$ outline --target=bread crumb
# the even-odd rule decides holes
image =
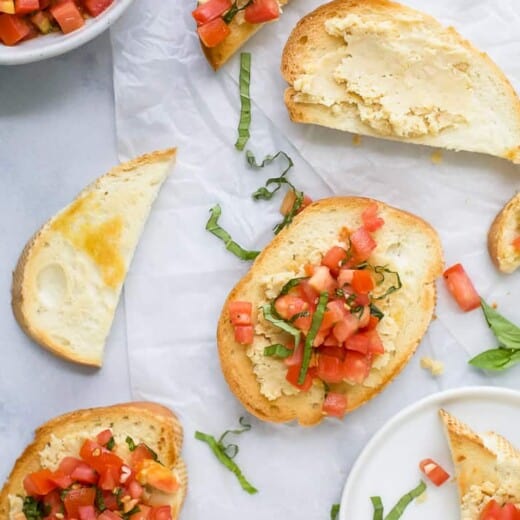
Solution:
[[[418,504],[422,504],[422,503],[426,502],[427,498],[428,498],[427,493],[427,491],[424,491],[422,494],[417,497],[415,502]]]
[[[429,370],[434,377],[441,376],[444,372],[444,364],[441,362],[428,357],[422,357],[420,361],[421,368]]]
[[[356,134],[355,133],[352,137],[352,142],[354,146],[361,146],[362,142],[362,138],[360,135]]]
[[[437,315],[434,313],[432,316],[432,321],[435,320],[437,320]]]
[[[436,165],[438,165],[442,163],[443,159],[443,155],[441,150],[436,150],[432,152],[431,157],[431,162]]]

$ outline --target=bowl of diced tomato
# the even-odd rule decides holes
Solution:
[[[0,0],[0,65],[10,65],[28,63],[56,56],[78,47],[94,38],[106,29],[120,16],[133,0]]]

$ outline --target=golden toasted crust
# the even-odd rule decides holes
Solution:
[[[488,232],[488,250],[491,258],[498,269],[505,273],[511,273],[520,266],[520,256],[516,251],[512,244],[511,235],[518,235],[518,229],[520,222],[520,192],[513,196],[497,215],[494,220]]]
[[[24,332],[37,343],[54,354],[64,359],[78,363],[97,367],[101,366],[101,363],[94,363],[91,358],[84,358],[76,352],[65,347],[48,336],[44,331],[36,329],[24,309],[24,301],[30,297],[26,292],[26,267],[35,251],[45,246],[46,235],[51,231],[51,227],[56,215],[39,229],[24,247],[13,274],[12,291],[12,307],[15,318]],[[86,194],[97,189],[104,179],[111,177],[116,177],[132,171],[143,166],[157,162],[173,160],[177,150],[172,148],[147,154],[125,163],[120,164],[98,179],[79,193],[75,200],[79,199]]]
[[[234,340],[234,333],[228,310],[228,302],[236,300],[252,301],[254,305],[265,299],[259,280],[262,275],[280,272],[280,265],[290,263],[292,256],[305,237],[309,226],[321,215],[347,210],[360,213],[368,206],[376,202],[386,218],[391,219],[395,225],[404,231],[412,229],[426,239],[431,248],[427,262],[427,273],[421,282],[422,288],[419,300],[416,304],[414,327],[403,348],[399,349],[390,363],[381,370],[378,383],[374,388],[344,383],[331,386],[331,390],[347,395],[348,413],[360,406],[376,395],[401,371],[415,351],[430,322],[435,304],[436,294],[434,281],[443,269],[442,247],[434,229],[420,218],[371,199],[354,197],[336,197],[313,203],[297,216],[291,225],[280,232],[258,257],[245,277],[241,279],[228,296],[219,320],[217,338],[221,367],[230,389],[248,410],[260,419],[275,422],[286,422],[297,419],[300,424],[309,426],[319,423],[324,417],[322,410],[325,395],[323,385],[316,382],[309,392],[290,396],[284,395],[274,400],[269,400],[262,394],[245,347]],[[332,230],[321,230],[337,237],[342,226]],[[343,225],[349,226],[346,220]],[[379,232],[384,233],[384,228]]]
[[[30,473],[41,469],[40,460],[40,453],[54,436],[59,438],[73,434],[87,432],[93,429],[103,427],[115,429],[131,423],[133,429],[139,429],[152,431],[157,443],[153,447],[158,454],[159,459],[167,468],[176,469],[180,482],[180,489],[176,504],[172,508],[173,519],[176,519],[187,490],[187,474],[185,465],[180,456],[183,438],[182,427],[176,416],[167,408],[156,403],[146,402],[131,402],[105,407],[74,411],[55,418],[42,425],[36,430],[33,442],[26,448],[15,464],[0,493],[0,518],[7,519],[10,511],[9,496],[24,495],[23,482],[24,477]]]
[[[376,12],[387,17],[402,13],[411,13],[420,14],[425,23],[438,26],[439,22],[435,18],[424,13],[389,0],[334,0],[319,7],[301,19],[291,33],[282,53],[281,68],[282,75],[289,85],[284,94],[284,98],[291,120],[298,123],[317,124],[334,127],[333,123],[336,117],[332,108],[310,103],[299,102],[295,100],[296,91],[292,87],[296,78],[306,72],[305,66],[321,57],[324,52],[337,45],[338,38],[328,34],[325,29],[325,22],[332,18],[345,16],[349,14],[366,15]],[[506,92],[517,122],[520,122],[520,98],[503,72],[487,54],[475,48],[473,44],[461,36],[453,27],[446,28],[457,42],[468,50],[477,58],[483,60],[492,71],[496,81]],[[504,151],[500,156],[516,164],[520,164],[520,144]],[[366,128],[366,134],[391,140],[428,143],[413,139],[406,139],[388,135],[381,135]]]
[[[201,47],[208,61],[215,71],[225,64],[234,53],[240,48],[258,31],[266,24],[250,24],[246,22],[238,23],[235,17],[229,25],[231,31],[229,35],[223,42],[216,46],[211,48],[206,47],[201,41]],[[280,5],[285,5],[288,0],[281,0]]]

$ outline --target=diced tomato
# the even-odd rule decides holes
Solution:
[[[501,520],[502,510],[499,504],[494,500],[490,500],[482,512],[479,520]]]
[[[350,313],[346,313],[342,321],[338,322],[333,329],[333,336],[337,339],[339,343],[343,343],[358,330],[359,325],[359,321],[355,316]]]
[[[293,321],[293,325],[300,330],[306,334],[307,334],[310,329],[312,322],[312,316],[302,316]]]
[[[313,275],[309,280],[309,285],[316,291],[320,293],[327,291],[329,292],[335,289],[337,286],[336,282],[332,276],[331,276],[329,268],[325,266],[318,266],[315,270]]]
[[[79,519],[80,520],[96,520],[96,515],[95,510],[93,505],[89,505],[87,506],[82,506],[78,507]]]
[[[355,231],[350,235],[350,240],[356,254],[356,261],[363,261],[367,260],[370,256],[372,252],[377,246],[375,241],[370,234],[366,228],[362,226]]]
[[[350,381],[360,384],[366,379],[370,372],[371,364],[371,358],[359,352],[353,351],[346,351],[345,359],[343,363],[344,377]]]
[[[360,294],[367,294],[374,289],[374,282],[370,271],[366,270],[354,270],[353,276],[351,284],[353,289],[355,293]]]
[[[114,466],[108,465],[107,464],[99,474],[98,488],[99,487],[104,490],[113,490],[119,483],[121,474],[120,469]]]
[[[113,437],[112,431],[110,429],[106,429],[106,430],[101,431],[96,437],[97,442],[104,447]]]
[[[94,17],[98,16],[103,12],[112,4],[114,0],[83,0],[83,4],[88,13]]]
[[[58,472],[67,475],[71,475],[75,468],[84,463],[79,459],[72,457],[63,458],[58,467]]]
[[[210,1],[201,4],[192,12],[192,16],[196,21],[199,26],[221,16],[230,9],[232,4],[230,0],[208,0]]]
[[[148,459],[143,461],[139,470],[136,476],[136,478],[141,485],[148,485],[164,493],[170,494],[176,491],[179,487],[179,483],[170,470],[155,460]]]
[[[333,392],[329,392],[326,397],[323,406],[323,410],[326,415],[341,418],[345,415],[347,407],[347,398],[345,395]]]
[[[143,444],[139,444],[131,454],[130,459],[130,465],[133,470],[138,471],[145,460],[153,459],[153,456],[149,449]]]
[[[122,517],[110,510],[105,510],[99,515],[97,520],[121,520],[121,518]],[[134,519],[133,515],[131,518]]]
[[[80,456],[94,469],[100,474],[106,466],[116,466],[119,471],[124,463],[122,459],[97,443],[87,439],[80,450]]]
[[[40,8],[39,0],[15,0],[15,6],[16,14],[23,15],[36,11]]]
[[[327,383],[338,383],[342,381],[344,377],[343,374],[343,368],[342,361],[337,357],[321,354],[318,355],[317,376],[319,378]]]
[[[421,470],[430,481],[437,486],[441,485],[448,480],[450,476],[438,463],[431,459],[425,459],[420,462],[419,466]]]
[[[63,473],[59,471],[55,471],[52,475],[51,480],[54,484],[61,489],[65,489],[67,488],[74,482],[71,476]]]
[[[376,316],[370,315],[369,318],[368,323],[365,327],[364,330],[375,330],[380,320]]]
[[[345,341],[345,348],[350,351],[358,352],[367,355],[370,341],[366,335],[362,333],[357,333],[352,336]]]
[[[296,296],[290,294],[286,294],[279,297],[275,302],[275,308],[279,315],[285,320],[289,320],[298,314],[309,309],[309,304],[302,299]]]
[[[384,224],[384,220],[380,217],[377,216],[378,212],[378,207],[377,203],[372,203],[363,211],[361,216],[363,225],[369,232],[373,232],[381,228]]]
[[[62,30],[66,34],[75,31],[84,25],[84,20],[77,6],[73,0],[65,0],[50,7],[50,12]]]
[[[119,509],[118,498],[117,500],[116,494],[115,496],[111,489],[110,491],[102,491],[103,497],[104,502],[105,506],[108,510],[115,511]]]
[[[320,346],[317,352],[321,355],[335,357],[343,361],[345,357],[346,352],[344,348],[337,346]]]
[[[293,350],[293,354],[290,356],[284,359],[284,364],[289,367],[294,366],[301,366],[303,358],[303,346],[301,343],[297,348]]]
[[[42,496],[46,495],[55,489],[57,485],[52,479],[53,475],[51,471],[47,469],[43,469],[29,474],[25,478],[23,482],[24,488],[28,495],[33,496]]]
[[[254,2],[245,9],[244,16],[246,22],[253,24],[268,22],[279,18],[280,14],[279,6],[277,0],[252,0]]]
[[[315,289],[313,289],[309,283],[309,280],[303,280],[297,287],[298,292],[299,296],[312,306],[312,311],[316,304],[319,294]]]
[[[520,236],[514,239],[512,243],[513,248],[517,251],[515,252],[520,252]]]
[[[354,269],[350,269],[342,268],[339,272],[337,279],[337,282],[340,288],[342,288],[346,285],[350,285],[352,282],[355,270]]]
[[[95,470],[87,464],[83,463],[75,468],[70,475],[73,481],[76,481],[80,483],[87,484],[94,484],[97,482],[98,478]]]
[[[308,391],[312,387],[313,379],[310,369],[307,373],[303,384],[301,385],[298,384],[298,380],[300,372],[301,364],[299,365],[289,366],[286,376],[286,380],[294,386],[298,388],[304,392]]]
[[[235,341],[241,344],[245,345],[249,345],[253,343],[254,337],[254,329],[252,325],[238,325],[240,326],[235,326],[234,331]]]
[[[252,325],[252,303],[243,301],[233,301],[229,303],[228,308],[230,316],[231,321],[233,325]]]
[[[340,343],[331,331],[324,340],[323,342],[323,346],[328,347],[339,347]]]
[[[229,26],[225,23],[223,19],[219,17],[198,27],[197,32],[202,42],[206,47],[211,48],[216,46],[226,39],[231,32]]]
[[[40,0],[39,2],[41,11],[42,10],[45,9],[50,6],[50,0]]]
[[[43,498],[43,503],[48,514],[45,518],[45,520],[54,520],[56,513],[62,512],[63,507],[60,495],[60,491],[54,490]]]
[[[364,328],[369,324],[370,318],[370,309],[368,305],[368,302],[366,302],[359,318],[359,326],[360,328]],[[358,303],[360,298],[358,296],[356,303],[359,305],[363,305],[360,303]]]
[[[380,354],[384,354],[385,350],[384,345],[377,331],[373,329],[363,332],[369,339],[369,343],[368,352],[375,355]]]
[[[19,16],[8,14],[0,14],[0,40],[6,45],[14,45],[29,35],[31,31],[31,28],[28,22]]]
[[[327,331],[334,325],[339,322],[345,317],[347,313],[344,302],[339,300],[335,300],[328,303],[325,311],[323,317],[320,327],[320,331]]]
[[[502,510],[502,514],[501,519],[504,520],[520,520],[520,509],[515,506],[514,504],[510,503],[503,505]]]
[[[136,499],[140,498],[143,493],[143,487],[135,480],[131,480],[128,485],[128,492],[132,499]]]
[[[304,269],[306,276],[311,276],[314,274],[315,266],[312,264],[308,263],[304,265]]]
[[[69,518],[79,518],[79,508],[85,506],[93,506],[96,495],[96,491],[94,487],[83,487],[85,488],[72,489],[66,493],[63,499],[65,509]]]
[[[42,34],[46,34],[50,32],[52,28],[52,24],[50,15],[44,11],[39,11],[30,17],[32,23],[37,27]]]
[[[329,268],[332,273],[337,276],[340,266],[341,262],[347,258],[347,252],[341,247],[337,246],[333,246],[324,256],[322,260],[321,264]]]
[[[140,504],[139,505],[139,512],[135,513],[131,516],[129,520],[149,520],[150,518],[151,511],[151,507]]]
[[[480,297],[466,272],[461,264],[459,263],[446,270],[443,275],[447,285],[448,289],[461,309],[466,312],[470,311],[479,307],[480,305]]]
[[[169,506],[161,506],[159,507],[153,507],[150,513],[150,520],[172,520],[171,507]]]

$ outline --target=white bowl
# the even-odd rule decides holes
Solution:
[[[113,4],[104,12],[97,17],[87,19],[85,25],[80,29],[66,35],[60,32],[40,36],[13,46],[6,46],[0,43],[0,65],[10,65],[23,64],[42,60],[63,54],[80,46],[86,43],[94,38],[104,31],[121,16],[122,13],[129,7],[133,0],[114,0]]]

